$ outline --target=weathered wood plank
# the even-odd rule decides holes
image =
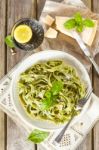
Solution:
[[[17,20],[21,18],[34,17],[36,17],[36,0],[29,0],[31,1],[23,0],[8,0],[8,10],[7,15],[8,13],[7,20],[8,18],[7,23],[7,29],[8,33],[10,32],[12,27]],[[26,140],[24,136],[24,129],[19,129],[15,123],[9,118],[7,120],[7,150],[18,150],[22,149],[27,150],[27,149],[29,150],[33,150],[34,148],[33,143],[32,145],[28,145],[26,142]],[[18,49],[17,50],[17,54],[13,56],[11,54],[9,50],[9,47],[7,50],[7,71],[9,71],[18,61],[22,59],[22,58],[25,54],[27,52],[22,51]]]
[[[37,0],[37,18],[38,20],[40,16],[43,8],[46,1],[47,0],[42,0],[42,3],[41,0]]]
[[[3,112],[1,110],[0,113],[0,150],[4,150],[5,148],[5,117]]]
[[[99,148],[99,121],[98,121],[95,126],[93,130],[93,148],[94,150],[98,150]],[[93,83],[94,91],[97,96],[99,96],[99,78],[96,74],[94,70],[94,69],[93,67],[93,72],[94,74],[93,79]],[[99,1],[98,0],[94,0],[92,1],[93,5],[92,8],[94,12],[99,13]],[[99,66],[99,54],[98,54],[95,59],[95,60]]]
[[[92,7],[92,5],[91,0],[82,0],[85,4],[85,5],[91,9]]]
[[[93,142],[94,140],[93,146],[94,150],[98,150],[99,148],[99,121],[98,121],[95,126],[93,130]],[[93,82],[94,92],[98,97],[99,95],[99,78],[95,72],[93,67],[94,76],[93,77]],[[99,54],[98,54],[95,59],[95,60],[99,66]]]
[[[99,0],[92,0],[93,5],[92,8],[94,12],[99,13]]]
[[[5,31],[6,17],[5,19],[6,9],[6,0],[0,0],[0,65],[1,63],[0,68],[0,78],[2,78],[4,76],[5,72],[5,45],[4,43]],[[6,125],[5,124],[5,115],[1,110],[0,112],[0,150],[5,150],[5,142],[6,144],[5,137],[6,132],[5,129]]]

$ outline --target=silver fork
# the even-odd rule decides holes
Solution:
[[[89,90],[88,91],[85,96],[85,97],[79,100],[77,106],[77,110],[81,111],[83,108],[83,107],[86,103],[91,95],[92,91],[92,88]],[[60,132],[55,139],[55,144],[61,143],[60,142],[66,130],[70,124],[73,119],[74,119],[74,115],[72,113],[72,116],[70,120],[69,121]]]

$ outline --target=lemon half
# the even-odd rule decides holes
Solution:
[[[14,37],[16,41],[20,43],[24,43],[28,42],[31,38],[32,36],[32,32],[31,28],[27,25],[19,25],[19,26],[15,28],[14,33]]]

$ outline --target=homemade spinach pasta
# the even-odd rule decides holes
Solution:
[[[77,73],[77,71],[71,66],[65,63],[64,61],[60,60],[48,60],[50,61],[40,62],[34,65],[29,68],[24,72],[21,74],[18,83],[18,90],[21,103],[23,106],[25,110],[32,118],[36,119],[40,119],[49,120],[55,123],[63,123],[69,120],[73,115],[77,115],[78,113],[76,109],[77,103],[81,98],[85,96],[85,89],[86,91],[85,85],[81,80]]]

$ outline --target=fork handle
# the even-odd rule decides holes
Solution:
[[[70,120],[64,127],[60,132],[56,138],[55,137],[55,142],[60,143],[61,140],[66,130],[70,124],[74,117],[73,116]]]

